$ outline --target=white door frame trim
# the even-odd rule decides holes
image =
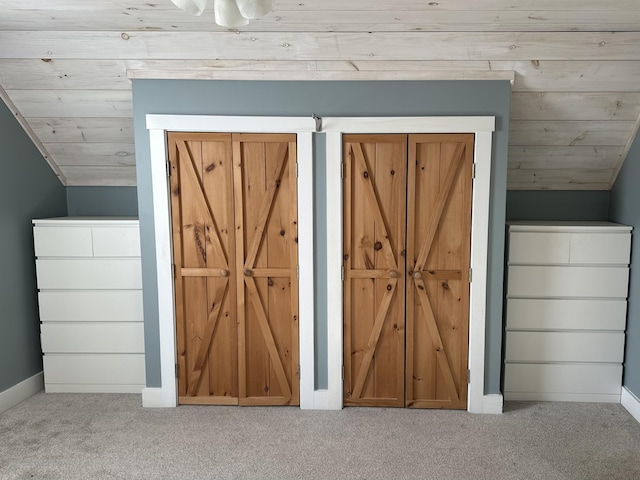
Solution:
[[[472,200],[471,257],[472,279],[470,290],[469,359],[470,379],[468,389],[468,411],[474,413],[501,413],[502,401],[484,393],[486,313],[490,189],[492,149],[492,134],[495,129],[495,117],[491,116],[465,117],[338,117],[321,119],[327,139],[326,153],[327,198],[328,356],[328,375],[327,408],[340,409],[343,405],[342,361],[343,355],[343,319],[342,240],[342,135],[346,133],[475,133],[474,153],[475,173]]]
[[[169,185],[167,174],[167,156],[166,135],[167,131],[204,132],[283,133],[297,133],[298,192],[299,305],[300,379],[300,408],[317,408],[323,404],[327,393],[315,390],[314,307],[313,226],[313,134],[316,130],[315,120],[310,117],[254,117],[186,115],[157,115],[147,114],[146,125],[149,132],[156,259],[160,350],[161,388],[145,388],[142,393],[143,407],[177,407],[177,381],[175,376],[176,348],[174,292],[172,270],[172,245]]]

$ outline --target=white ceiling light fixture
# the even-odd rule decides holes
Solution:
[[[272,10],[272,0],[175,0],[171,0],[177,7],[192,15],[198,16],[202,14],[210,1],[213,3],[214,17],[216,24],[226,27],[240,27],[248,24],[249,20],[258,18],[268,13]]]

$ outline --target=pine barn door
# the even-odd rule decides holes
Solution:
[[[188,133],[168,133],[173,240],[178,378],[178,399],[180,404],[238,404],[239,396],[238,382],[235,262],[235,249],[233,197],[233,166],[230,134]]]
[[[344,147],[344,293],[344,331],[345,405],[404,406],[404,314],[406,199],[406,169],[407,135],[345,135],[343,139]]]
[[[473,152],[474,135],[347,135],[343,136],[344,168],[344,405],[369,405],[435,408],[466,408],[471,204]]]
[[[237,289],[240,404],[245,405],[299,405],[298,350],[297,216],[296,163],[296,135],[233,134],[235,214]]]
[[[406,406],[411,407],[466,409],[467,390],[470,245],[474,134],[456,134],[438,135],[409,135],[407,242],[407,274],[406,307],[407,323]]]
[[[299,403],[298,359],[298,330],[296,140],[295,135],[269,135],[170,133],[168,137],[171,183],[175,281],[179,403],[261,405],[291,405]]]

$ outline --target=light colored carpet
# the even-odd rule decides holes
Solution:
[[[214,407],[184,406],[173,409],[142,409],[139,395],[51,394],[40,393],[0,415],[0,479],[287,479],[528,479],[640,480],[640,425],[620,405],[561,403],[507,403],[504,415],[473,415],[465,412],[370,408],[350,408],[337,412],[302,411],[291,407]]]

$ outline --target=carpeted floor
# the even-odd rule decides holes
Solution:
[[[212,407],[184,406],[173,409],[142,409],[140,395],[48,394],[40,393],[0,415],[0,479],[411,479],[527,479],[640,480],[640,425],[620,405],[561,403],[506,403],[504,415],[473,415],[465,412],[370,408],[350,408],[337,412],[302,411],[291,407]]]

